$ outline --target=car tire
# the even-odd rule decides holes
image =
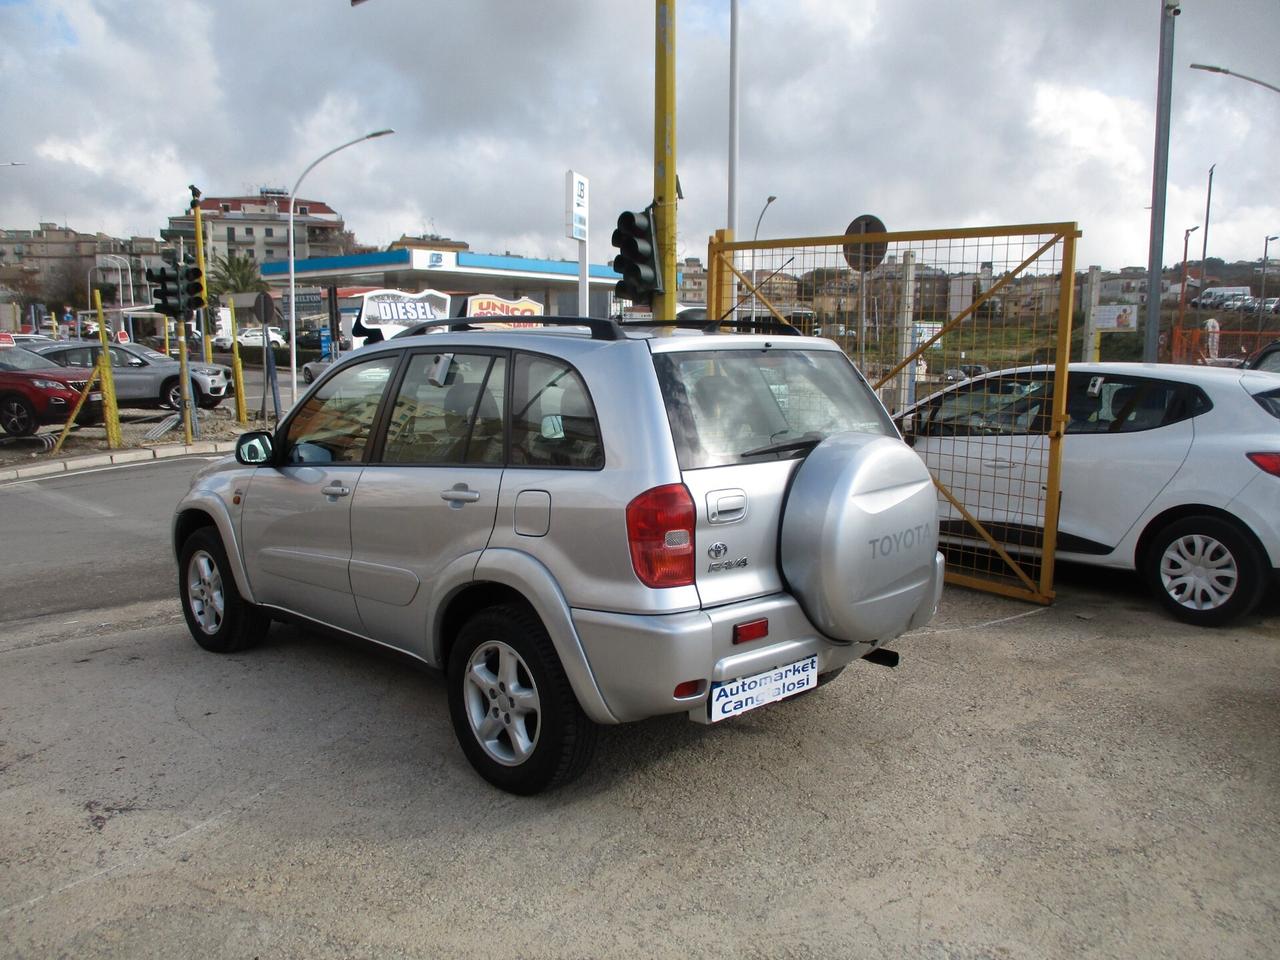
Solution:
[[[183,544],[179,556],[179,593],[185,618],[192,637],[202,648],[215,653],[232,653],[251,647],[266,635],[271,621],[265,613],[240,596],[221,538],[214,527],[203,527],[194,532]]]
[[[171,378],[163,383],[160,392],[160,401],[161,405],[178,412],[181,408],[181,390],[178,378]],[[202,406],[202,394],[198,386],[193,381],[190,386],[192,393],[192,397],[197,407]]]
[[[38,427],[36,413],[31,403],[21,396],[14,394],[0,398],[0,427],[8,436],[23,437],[34,435]]]
[[[474,769],[495,787],[519,795],[531,795],[571,781],[585,769],[594,751],[598,728],[582,711],[544,626],[532,611],[523,606],[505,605],[478,612],[462,627],[450,653],[446,672],[450,715],[459,744]]]
[[[1250,535],[1234,522],[1220,517],[1204,515],[1181,518],[1159,530],[1148,543],[1143,560],[1143,575],[1165,608],[1176,618],[1191,624],[1207,627],[1223,626],[1251,612],[1262,598],[1269,570],[1261,551]]]

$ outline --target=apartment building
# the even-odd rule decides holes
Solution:
[[[201,197],[200,204],[208,257],[225,256],[231,253],[263,263],[287,262],[289,198],[287,191],[279,188],[263,188],[254,196]],[[296,260],[335,256],[345,252],[342,245],[345,226],[341,216],[324,202],[298,197],[295,201],[295,256]],[[194,239],[194,214],[186,210],[182,215],[170,216],[168,228],[161,231],[163,239],[174,242],[180,239],[190,242]]]

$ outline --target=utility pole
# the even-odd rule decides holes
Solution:
[[[661,275],[664,293],[653,295],[652,309],[655,321],[674,320],[678,295],[676,264],[677,216],[675,75],[675,0],[655,0],[656,9],[655,32],[654,187],[654,206]]]
[[[1144,329],[1143,360],[1155,363],[1158,359],[1163,245],[1167,180],[1174,41],[1174,22],[1180,11],[1179,3],[1160,0],[1161,20],[1157,94],[1156,128],[1152,193],[1152,208],[1150,232],[1146,313]]]

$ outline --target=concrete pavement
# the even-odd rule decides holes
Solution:
[[[1280,939],[1280,700],[1276,610],[1230,631],[1198,631],[1165,619],[1125,581],[1104,591],[1087,580],[1066,585],[1061,603],[1048,610],[950,588],[935,624],[898,642],[904,663],[896,672],[859,663],[818,692],[708,728],[674,717],[605,730],[597,761],[582,780],[556,793],[526,800],[495,792],[471,772],[452,737],[440,678],[391,654],[278,626],[262,648],[227,657],[204,653],[189,639],[173,599],[132,605],[87,621],[62,615],[6,627],[0,655],[0,957],[520,957],[1271,958]]]

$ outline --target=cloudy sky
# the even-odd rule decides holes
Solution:
[[[355,146],[317,166],[298,193],[335,206],[363,243],[384,244],[403,233],[434,232],[468,241],[478,251],[576,258],[575,244],[563,237],[564,171],[572,166],[592,179],[593,261],[608,260],[611,225],[619,210],[644,206],[652,194],[653,5],[635,0],[370,0],[353,9],[347,0],[0,0],[0,163],[23,160],[25,167],[0,167],[0,226],[25,228],[49,220],[81,230],[153,236],[186,203],[188,182],[215,196],[290,185],[310,161],[337,143],[385,126],[397,135]],[[779,196],[761,227],[761,237],[837,234],[858,213],[876,213],[892,230],[1076,220],[1084,232],[1079,262],[1113,268],[1147,261],[1160,1],[1153,0],[740,0],[742,85],[739,233],[750,230],[767,194]],[[1190,62],[1217,64],[1280,86],[1280,0],[1185,0],[1177,22],[1165,264],[1180,260],[1184,228],[1203,221],[1207,170],[1216,163],[1208,255],[1257,260],[1266,234],[1280,231],[1280,94],[1238,79],[1189,70]],[[676,0],[681,255],[705,255],[706,236],[727,219],[728,0]]]

